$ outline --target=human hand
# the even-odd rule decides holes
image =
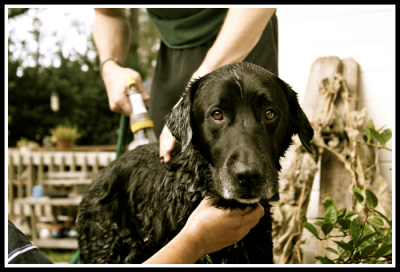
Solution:
[[[164,126],[164,127],[161,134],[159,139],[160,143],[159,156],[163,158],[163,162],[166,163],[170,160],[172,151],[173,151],[176,140],[172,135],[167,126]]]
[[[136,82],[136,86],[141,92],[144,101],[151,99],[148,93],[144,88],[142,84],[142,79],[140,74],[134,70],[129,68],[124,68],[120,66],[114,61],[107,61],[102,68],[102,76],[105,84],[109,102],[110,110],[128,116],[132,113],[132,107],[128,97],[125,92],[126,92],[126,80],[129,75],[133,76]]]
[[[164,127],[161,134],[159,139],[160,143],[159,155],[162,159],[163,158],[162,162],[166,163],[170,160],[172,151],[173,151],[175,145],[176,139],[172,135],[169,130],[167,126],[164,126]],[[208,70],[202,66],[191,76],[191,81],[196,79],[206,74]],[[173,107],[175,107],[179,104],[181,100],[179,100],[177,104]]]
[[[195,243],[199,251],[199,256],[201,257],[236,243],[249,233],[250,230],[258,224],[260,218],[264,216],[264,209],[260,204],[255,208],[248,206],[245,210],[237,209],[239,208],[233,210],[213,207],[210,198],[204,199],[190,216],[180,235],[186,235],[186,239],[193,243]]]

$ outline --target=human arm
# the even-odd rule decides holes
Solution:
[[[276,10],[275,8],[230,8],[228,12],[220,32],[217,37],[215,42],[208,52],[203,62],[193,75],[192,79],[200,77],[224,65],[243,61],[255,46],[259,40],[264,30],[270,19]]]
[[[105,62],[101,68],[101,74],[106,87],[110,109],[113,111],[129,116],[132,110],[132,107],[128,98],[125,93],[125,86],[127,76],[131,75],[135,78],[137,87],[141,91],[143,100],[148,100],[150,97],[147,92],[143,87],[142,83],[142,79],[139,73],[132,69],[123,67],[129,49],[130,37],[130,27],[128,19],[123,8],[95,8],[95,20],[93,24],[93,37],[99,53],[100,63],[109,58],[118,58],[120,65],[111,60]]]
[[[192,79],[200,77],[224,65],[243,61],[255,46],[259,40],[263,32],[271,17],[277,9],[274,8],[230,8],[220,31],[213,46],[208,51],[205,58],[199,68],[192,74]],[[170,160],[172,151],[176,141],[165,125],[160,136],[160,150],[159,155],[167,162]]]
[[[185,226],[178,235],[143,264],[186,264],[195,263],[197,260],[206,255],[236,243],[242,239],[252,228],[256,226],[260,219],[264,214],[264,209],[260,204],[255,208],[248,207],[244,210],[236,209],[232,210],[213,207],[211,203],[209,203],[210,199],[204,199],[190,216]]]

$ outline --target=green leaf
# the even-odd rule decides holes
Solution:
[[[382,226],[384,225],[383,221],[379,217],[373,216],[371,216],[367,218],[367,221],[373,224],[379,225]]]
[[[354,211],[350,211],[347,215],[346,214],[344,218],[348,219],[349,218],[355,215],[355,214],[359,214]]]
[[[366,246],[361,252],[361,258],[364,259],[368,256],[375,252],[378,247],[377,243],[372,245]]]
[[[369,244],[366,243],[362,243],[358,245],[355,249],[353,253],[354,254],[358,252],[361,252],[363,248]]]
[[[323,201],[322,202],[323,208],[324,206],[325,211],[327,211],[327,209],[331,206],[333,206],[335,210],[337,210],[336,205],[333,199],[329,196],[325,195],[325,197]]]
[[[371,227],[367,225],[364,225],[363,232],[362,236],[363,234],[363,236],[369,234],[369,233],[373,233],[374,232],[372,228],[371,230]]]
[[[336,209],[332,206],[329,206],[326,212],[324,217],[324,221],[325,223],[329,223],[336,224],[337,220],[337,213]]]
[[[372,232],[374,233],[371,233],[364,235],[363,236],[360,240],[359,242],[360,246],[361,244],[374,236],[375,236],[376,232]]]
[[[357,218],[356,218],[352,220],[350,229],[351,233],[351,236],[355,244],[354,245],[355,247],[361,232],[361,227],[359,222]]]
[[[357,242],[356,241],[352,242],[354,241],[352,240],[348,241],[347,243],[349,246],[349,251],[352,252],[354,251],[355,246],[353,245]]]
[[[380,134],[381,138],[380,144],[381,142],[382,146],[385,146],[387,142],[391,139],[392,135],[392,133],[390,129],[387,129],[385,130]]]
[[[335,264],[334,262],[325,256],[326,257],[318,256],[314,258],[316,258],[316,259],[320,260],[322,264]]]
[[[367,188],[365,192],[366,196],[366,203],[367,207],[371,208],[372,209],[376,207],[378,203],[378,200],[376,196],[373,192],[368,189]]]
[[[338,245],[343,249],[347,251],[350,250],[350,246],[342,240],[341,241],[337,241],[331,240],[334,242]]]
[[[375,137],[378,142],[382,144],[380,145],[384,145],[381,143],[384,142],[383,136],[380,133],[373,129],[371,129],[370,132],[373,137]]]
[[[377,238],[379,239],[375,239],[374,243],[377,244],[379,244],[383,242],[384,238]]]
[[[386,243],[384,244],[377,250],[375,254],[375,258],[377,258],[377,259],[383,256],[385,256],[391,253],[392,253],[392,244],[390,243]]]
[[[337,211],[337,218],[339,219],[345,216],[346,212],[346,208],[342,208],[344,209],[339,209],[341,210]]]
[[[373,137],[370,131],[371,129],[375,130],[375,127],[372,119],[370,119],[367,124],[366,127],[366,131],[367,141],[370,142],[373,138]]]
[[[379,225],[369,222],[373,229],[377,232],[379,237],[381,237],[383,233],[382,232]]]
[[[351,222],[351,220],[347,219],[339,219],[338,222],[342,227],[342,228],[346,230],[350,228]]]
[[[357,252],[354,253],[352,257],[353,260],[355,260],[359,258],[361,254],[358,250]]]
[[[317,229],[311,224],[306,222],[307,223],[302,223],[303,227],[307,229],[309,231],[316,237],[319,239],[320,239],[318,233]]]
[[[359,189],[356,185],[353,189],[353,194],[357,201],[361,203],[363,202],[364,198],[362,195],[360,188]]]
[[[336,264],[343,264],[344,263],[344,259],[340,257],[336,259],[335,258]]]
[[[365,242],[359,244],[357,248],[357,250],[361,251],[362,249],[371,244],[372,244],[374,243],[369,243],[365,241]]]
[[[325,249],[335,254],[339,255],[339,253],[334,249],[330,247],[326,247]]]
[[[306,215],[305,215],[302,213],[301,212],[300,219],[301,224],[308,222],[307,221]]]
[[[329,234],[333,229],[334,228],[334,224],[330,223],[325,223],[325,224],[321,226],[321,229],[325,235],[325,236]]]
[[[389,219],[384,215],[378,211],[374,209],[372,210],[379,215],[381,217],[387,222],[388,222],[388,223],[391,227],[391,223]]]
[[[324,221],[317,221],[313,223],[314,225],[318,226],[322,226],[324,223],[325,225]]]
[[[382,127],[375,131],[379,132],[387,125],[383,125]]]

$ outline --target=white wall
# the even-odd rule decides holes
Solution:
[[[336,56],[341,59],[352,57],[360,65],[360,81],[359,92],[362,109],[365,105],[368,110],[365,123],[372,118],[377,129],[384,125],[392,130],[394,139],[395,121],[395,75],[394,71],[395,47],[395,31],[394,26],[395,20],[395,7],[389,5],[373,6],[284,6],[278,7],[277,12],[279,32],[279,76],[289,84],[299,93],[300,103],[303,99],[312,63],[319,57]],[[392,157],[395,153],[381,149],[379,156],[379,166],[384,177],[392,189]],[[386,145],[394,150],[394,143],[391,139]]]

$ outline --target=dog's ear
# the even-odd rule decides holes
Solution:
[[[288,98],[290,115],[290,121],[291,131],[292,135],[298,134],[298,135],[303,146],[312,154],[312,150],[310,144],[309,144],[314,135],[314,131],[307,117],[300,106],[299,101],[298,103],[297,93],[293,91],[293,90],[288,84],[284,83],[286,87],[286,90]]]
[[[197,90],[199,83],[200,79],[196,79],[189,83],[185,91],[182,96],[180,101],[178,105],[177,104],[165,118],[165,123],[168,128],[173,136],[181,143],[182,148],[182,152],[184,152],[192,139],[193,134],[192,125],[192,108],[195,94]]]

